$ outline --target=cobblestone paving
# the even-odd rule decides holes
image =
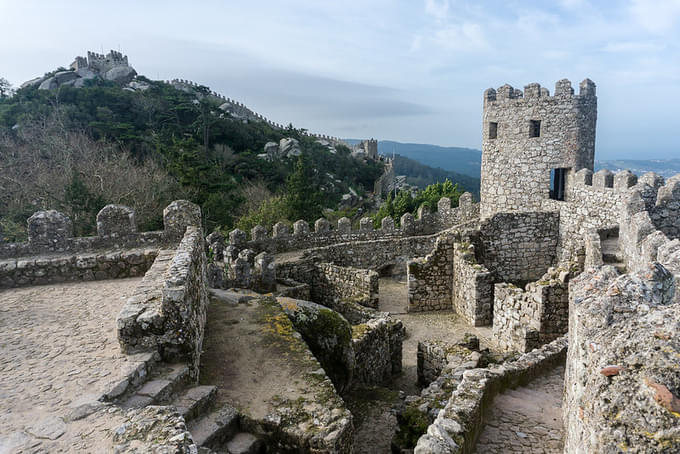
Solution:
[[[561,415],[561,407],[563,387],[564,367],[558,367],[549,373],[534,380],[525,387],[505,391],[494,399],[493,405],[485,421],[485,426],[479,438],[476,449],[477,454],[516,453],[529,453],[544,454],[563,453],[563,431]]]
[[[110,430],[122,424],[123,416],[117,408],[95,403],[97,398],[125,377],[134,364],[120,352],[116,334],[116,317],[126,298],[141,278],[116,280],[40,286],[0,291],[0,454],[28,452],[33,453],[71,452],[88,453],[111,452]]]

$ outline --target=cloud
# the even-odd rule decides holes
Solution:
[[[437,19],[442,20],[447,18],[449,10],[449,0],[425,0],[425,12],[429,15],[434,17]]]
[[[632,0],[630,7],[630,12],[634,20],[644,28],[653,33],[664,33],[670,31],[680,18],[680,0]]]

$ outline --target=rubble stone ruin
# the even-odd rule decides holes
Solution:
[[[397,221],[385,219],[377,230],[367,217],[354,227],[350,219],[296,223],[204,235],[199,207],[187,201],[174,201],[164,212],[164,231],[138,232],[132,209],[110,205],[97,216],[97,236],[74,237],[70,218],[56,211],[41,211],[28,218],[28,242],[0,244],[0,344],[3,352],[0,373],[0,445],[6,452],[349,453],[515,453],[538,452],[593,453],[680,453],[680,292],[680,175],[665,180],[653,173],[593,171],[597,101],[595,84],[586,78],[576,94],[568,80],[557,81],[553,95],[536,83],[519,90],[508,85],[484,91],[481,202],[464,193],[455,207],[444,197],[434,213],[424,208]],[[114,53],[75,61],[76,70],[97,65],[99,73],[128,62]],[[372,156],[377,144],[368,140],[365,152]]]

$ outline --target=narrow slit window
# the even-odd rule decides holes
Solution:
[[[489,122],[488,129],[488,135],[489,139],[495,139],[497,138],[498,124],[497,122]]]
[[[550,199],[561,201],[565,201],[566,176],[569,169],[565,168],[557,168],[551,170],[550,181]]]
[[[541,121],[539,120],[530,120],[530,137],[540,137],[541,131]]]

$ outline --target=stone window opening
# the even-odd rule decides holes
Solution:
[[[550,181],[550,199],[561,201],[565,201],[566,176],[569,169],[567,168],[556,168],[551,170]]]
[[[541,129],[541,121],[539,120],[530,120],[529,138],[530,137],[540,137]]]
[[[488,135],[489,139],[495,139],[497,138],[498,124],[497,122],[489,122],[488,127]]]

